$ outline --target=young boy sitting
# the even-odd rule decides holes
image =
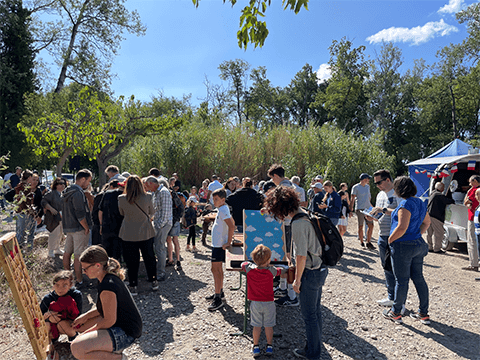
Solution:
[[[235,226],[228,207],[225,203],[226,199],[226,191],[222,188],[214,191],[212,195],[214,206],[218,209],[212,230],[212,243],[211,270],[214,278],[215,294],[206,298],[208,300],[212,300],[211,304],[207,307],[209,311],[214,311],[220,308],[224,305],[223,301],[225,297],[223,290],[223,264],[225,261],[225,251],[232,243]],[[207,216],[213,219],[214,214],[212,214]]]
[[[251,324],[253,327],[253,340],[254,344],[252,352],[254,357],[260,356],[261,352],[259,346],[259,341],[262,327],[264,325],[267,344],[265,355],[270,356],[274,353],[272,345],[273,337],[273,328],[276,322],[276,312],[274,300],[273,285],[274,276],[278,276],[282,273],[287,271],[270,265],[271,255],[271,249],[261,244],[252,251],[251,256],[255,264],[248,262],[242,263],[242,270],[246,272],[247,276],[248,291],[248,298],[251,302],[250,306]]]
[[[53,284],[53,291],[47,294],[42,300],[40,307],[50,333],[50,338],[54,340],[58,339],[60,334],[66,334],[72,342],[76,335],[76,330],[71,326],[74,319],[81,313],[83,300],[82,299],[82,293],[73,286],[74,277],[71,271],[64,270],[54,275]]]

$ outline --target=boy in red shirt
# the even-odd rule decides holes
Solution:
[[[252,251],[251,256],[255,264],[248,262],[242,263],[242,270],[246,272],[247,276],[248,292],[248,298],[251,302],[250,306],[251,320],[251,324],[253,327],[253,338],[254,346],[252,351],[254,357],[260,356],[261,352],[259,346],[259,341],[262,327],[264,325],[267,344],[265,355],[270,356],[274,353],[272,345],[273,339],[273,327],[276,322],[276,312],[274,300],[273,283],[273,278],[287,271],[270,265],[271,255],[271,249],[261,244]]]

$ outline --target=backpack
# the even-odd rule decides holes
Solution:
[[[292,218],[292,222],[302,217],[307,217],[313,226],[318,239],[322,247],[322,256],[321,256],[323,263],[329,266],[335,266],[343,254],[344,247],[343,240],[338,230],[328,217],[319,213],[312,212],[304,208],[307,212],[307,214],[302,212],[297,214]]]
[[[172,207],[173,223],[180,221],[184,213],[184,206],[177,193],[173,190],[169,189],[172,199]]]

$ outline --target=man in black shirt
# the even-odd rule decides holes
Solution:
[[[440,182],[435,184],[435,191],[433,191],[429,198],[427,209],[431,219],[431,224],[427,232],[427,240],[430,252],[439,253],[443,252],[441,248],[444,235],[444,231],[443,224],[445,220],[445,210],[447,205],[456,203],[453,199],[450,199],[443,195],[444,188],[444,184]]]

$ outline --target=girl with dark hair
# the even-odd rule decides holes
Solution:
[[[145,192],[141,179],[136,175],[132,175],[126,181],[124,193],[118,197],[118,206],[120,215],[124,217],[118,235],[122,240],[123,257],[127,266],[130,290],[133,295],[137,295],[138,275],[141,251],[147,273],[148,281],[152,283],[152,290],[158,290],[158,284],[156,274],[156,262],[153,245],[154,241],[155,231],[152,224],[152,218],[155,212],[153,204],[152,195]]]
[[[416,186],[411,179],[403,175],[395,179],[393,186],[396,195],[403,199],[392,213],[391,231],[388,239],[391,255],[392,270],[395,277],[395,285],[394,302],[392,308],[384,311],[382,315],[398,324],[403,323],[401,311],[407,297],[409,280],[413,280],[419,299],[419,310],[409,315],[425,324],[430,324],[428,312],[429,302],[429,296],[428,287],[423,276],[423,259],[428,253],[428,246],[421,236],[430,227],[430,219],[425,202],[415,196],[417,192]]]
[[[99,279],[97,306],[74,320],[73,325],[80,334],[71,344],[72,354],[78,359],[104,359],[127,360],[126,354],[122,354],[123,350],[129,347],[142,333],[142,321],[140,313],[132,297],[124,283],[124,271],[117,260],[110,258],[102,247],[95,245],[85,250],[80,257],[81,266],[84,273],[91,279]]]
[[[313,226],[307,217],[302,216],[305,212],[299,205],[299,199],[295,190],[290,187],[278,186],[266,194],[264,206],[267,211],[278,219],[283,221],[287,217],[294,218],[298,213],[300,217],[291,222],[293,251],[292,258],[296,266],[293,288],[300,298],[301,313],[305,323],[307,342],[304,348],[294,350],[294,354],[298,357],[318,360],[321,356],[322,338],[322,325],[321,302],[322,289],[329,270],[324,265],[321,258],[322,252],[321,244],[318,240]]]
[[[63,252],[60,248],[60,242],[63,237],[63,228],[61,218],[62,204],[61,195],[62,191],[66,188],[67,184],[66,179],[59,177],[52,182],[52,190],[43,197],[41,204],[45,211],[44,222],[48,231],[50,232],[48,240],[48,256],[53,258],[57,255],[63,255]]]

